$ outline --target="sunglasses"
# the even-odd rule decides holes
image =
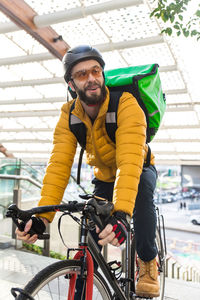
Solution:
[[[95,66],[87,70],[84,69],[76,72],[73,75],[72,73],[71,79],[75,79],[80,81],[84,81],[88,79],[88,78],[91,73],[93,77],[97,78],[101,76],[102,74],[102,68],[98,66]]]

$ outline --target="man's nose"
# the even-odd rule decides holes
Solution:
[[[88,79],[88,81],[95,81],[96,79],[94,75],[93,76],[92,72],[89,72]]]

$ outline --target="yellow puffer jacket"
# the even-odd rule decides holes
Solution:
[[[116,132],[116,145],[111,141],[107,134],[105,126],[105,121],[109,100],[109,92],[107,89],[107,96],[100,109],[98,115],[93,124],[87,114],[85,113],[79,100],[76,101],[75,107],[72,113],[84,122],[87,129],[86,144],[86,151],[87,163],[94,167],[94,174],[97,179],[108,182],[115,182],[113,198],[114,208],[115,211],[120,210],[132,215],[138,188],[139,181],[147,151],[146,140],[146,119],[143,111],[138,104],[136,99],[130,94],[126,92],[123,93],[119,101],[117,121],[118,125]],[[54,145],[44,179],[39,206],[59,204],[62,199],[64,192],[68,182],[77,146],[77,140],[69,128],[69,113],[73,100],[63,105],[61,110],[61,114],[55,130],[53,143]],[[49,213],[40,215],[52,221],[54,214]],[[151,164],[155,163],[153,155],[151,158]]]

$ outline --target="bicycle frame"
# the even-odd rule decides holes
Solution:
[[[79,259],[83,256],[85,258],[87,263],[85,266],[87,270],[86,300],[92,300],[93,278],[93,272],[94,266],[92,256],[94,257],[106,278],[113,290],[117,299],[122,300],[130,300],[130,286],[131,280],[130,276],[131,270],[130,272],[131,259],[130,255],[131,251],[130,240],[131,236],[131,232],[129,230],[125,248],[126,249],[125,278],[125,293],[121,288],[115,277],[112,272],[102,255],[100,250],[93,239],[89,231],[86,227],[87,223],[87,219],[84,215],[81,219],[81,231],[79,245],[79,250],[74,257],[74,259]],[[76,279],[73,275],[70,279],[70,287],[73,292],[73,296],[75,289]],[[69,249],[68,254],[70,250],[76,250],[74,249]],[[89,248],[90,252],[86,249]],[[83,266],[84,268],[84,263]]]
[[[67,259],[69,259],[69,251],[79,250],[73,258],[79,260],[83,258],[83,263],[81,263],[80,277],[82,278],[86,275],[86,300],[92,300],[93,290],[93,286],[94,266],[92,256],[93,256],[104,275],[107,280],[107,282],[112,289],[114,298],[121,300],[132,300],[137,298],[134,292],[134,278],[131,278],[132,268],[131,254],[132,248],[131,239],[132,231],[131,226],[129,226],[124,250],[125,254],[125,261],[124,265],[125,277],[118,280],[109,264],[107,263],[102,255],[100,250],[96,243],[93,239],[89,231],[88,221],[91,213],[94,213],[94,208],[97,215],[105,209],[106,209],[109,213],[112,207],[108,206],[96,206],[92,198],[88,206],[85,209],[85,203],[71,202],[67,204],[39,207],[24,211],[17,208],[16,205],[11,205],[8,209],[6,216],[8,217],[12,217],[14,223],[19,227],[18,219],[25,221],[29,220],[33,214],[54,211],[61,211],[65,214],[69,214],[80,211],[84,211],[81,217],[81,230],[78,249],[68,249]],[[160,271],[163,271],[162,267],[166,253],[166,246],[164,225],[164,221],[163,217],[159,215],[159,212],[157,208],[157,213],[158,221],[157,226],[161,249],[159,256],[159,261]],[[76,277],[73,273],[69,276],[70,282],[70,300],[72,295],[73,299],[75,292]],[[49,238],[44,233],[40,238]],[[25,291],[21,290],[21,294],[25,293]],[[71,217],[76,221],[77,218]],[[65,213],[67,210],[69,213]],[[120,283],[121,280],[122,286]]]

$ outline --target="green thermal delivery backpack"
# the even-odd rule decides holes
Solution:
[[[158,64],[151,64],[145,65],[108,70],[104,72],[105,76],[105,83],[110,91],[110,100],[108,110],[106,116],[106,131],[111,140],[115,143],[115,132],[117,128],[117,111],[120,97],[124,91],[129,92],[134,95],[145,114],[147,123],[146,142],[148,143],[152,141],[159,127],[166,108],[166,103],[165,96],[163,93],[158,70]],[[80,183],[80,171],[83,152],[86,146],[86,129],[84,124],[82,121],[72,114],[72,112],[75,106],[75,100],[71,107],[69,121],[69,127],[75,136],[82,149],[79,159],[77,183]],[[150,165],[150,160],[151,152],[149,147],[147,158],[146,166]],[[74,98],[76,96],[71,93]]]

